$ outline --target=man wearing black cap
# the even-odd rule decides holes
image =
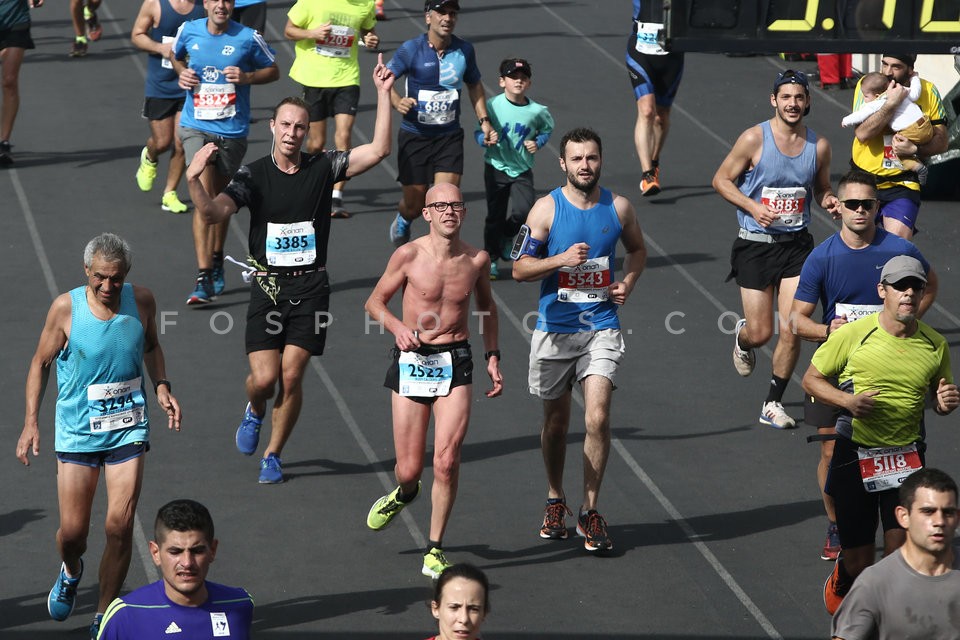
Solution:
[[[398,247],[410,240],[411,225],[424,208],[425,195],[430,184],[449,183],[459,186],[463,168],[463,130],[460,123],[462,88],[466,85],[468,97],[484,135],[484,144],[497,144],[498,136],[488,117],[484,91],[473,45],[453,34],[460,9],[458,0],[427,0],[424,7],[427,32],[402,44],[387,66],[397,78],[405,76],[405,95],[401,96],[395,88],[392,93],[392,106],[403,115],[398,138],[398,177],[403,193],[395,220],[391,223],[389,236],[394,245]]]
[[[856,127],[852,148],[852,164],[878,177],[878,195],[881,205],[880,214],[884,228],[907,239],[912,239],[920,207],[920,184],[916,172],[906,170],[897,158],[915,155],[925,158],[946,151],[948,144],[946,114],[937,88],[928,81],[920,79],[921,87],[920,97],[916,102],[933,126],[933,137],[927,144],[917,145],[902,135],[893,133],[890,124],[900,103],[906,99],[916,55],[903,53],[890,53],[882,55],[880,71],[890,79],[884,106]],[[865,103],[859,82],[854,95],[853,109],[857,110]]]
[[[811,200],[832,213],[838,213],[839,202],[830,187],[831,148],[827,140],[809,129],[802,121],[810,108],[809,86],[805,74],[788,69],[777,76],[769,102],[775,111],[772,118],[743,132],[713,178],[713,186],[724,199],[736,206],[740,230],[732,248],[730,278],[735,278],[740,287],[744,316],[735,326],[734,367],[741,376],[751,375],[755,364],[754,349],[765,345],[774,335],[775,311],[779,313],[779,338],[773,354],[773,369],[769,392],[761,408],[759,423],[779,429],[795,428],[796,424],[783,408],[782,397],[800,352],[800,341],[789,327],[789,314],[804,261],[813,247],[813,239],[807,229],[811,216]]]
[[[832,616],[859,574],[875,560],[875,529],[880,522],[884,531],[884,555],[889,555],[904,543],[904,531],[896,521],[897,489],[906,477],[924,465],[924,405],[929,393],[936,414],[947,415],[960,405],[960,392],[953,383],[948,345],[944,337],[916,318],[928,279],[922,264],[914,257],[902,255],[891,258],[883,267],[877,289],[884,307],[877,313],[838,327],[815,353],[803,380],[803,388],[818,401],[843,409],[836,425],[837,438],[825,489],[834,500],[842,551],[824,587],[824,604]],[[829,382],[830,376],[837,376],[839,389]]]

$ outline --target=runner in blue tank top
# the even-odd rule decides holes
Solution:
[[[180,408],[165,377],[165,363],[155,323],[156,301],[148,289],[124,283],[131,264],[131,251],[125,240],[107,232],[89,241],[83,255],[88,284],[57,297],[49,311],[26,380],[26,410],[23,430],[15,452],[22,464],[29,466],[28,453],[40,455],[39,412],[51,368],[56,360],[58,389],[55,436],[60,523],[56,541],[63,564],[48,598],[48,610],[53,620],[66,621],[74,608],[77,587],[84,569],[82,556],[86,548],[93,501],[102,467],[107,487],[106,543],[100,565],[99,599],[91,635],[95,638],[100,616],[120,591],[130,562],[134,517],[141,486],[149,429],[143,368],[150,375],[158,403],[167,416],[169,428],[180,431]]]
[[[599,136],[590,129],[574,129],[562,137],[560,165],[566,176],[566,184],[535,202],[521,231],[522,244],[515,250],[514,279],[518,281],[541,281],[538,321],[531,342],[528,379],[530,392],[543,400],[544,420],[541,439],[549,490],[540,536],[545,539],[566,539],[565,514],[571,514],[566,504],[562,478],[573,382],[580,382],[585,400],[585,424],[583,482],[584,497],[579,510],[576,529],[589,553],[607,553],[613,548],[604,519],[596,509],[610,444],[609,412],[616,371],[625,349],[616,308],[626,302],[646,264],[646,252],[643,235],[631,202],[599,186],[603,148]],[[625,250],[622,281],[615,278],[616,243],[621,242]]]
[[[184,23],[175,37],[172,47],[172,64],[179,76],[179,86],[187,92],[179,130],[187,165],[203,145],[210,143],[217,144],[217,151],[201,177],[205,190],[212,195],[219,194],[240,168],[246,149],[250,118],[250,85],[273,82],[280,78],[274,52],[259,33],[232,20],[234,0],[204,0],[207,18]],[[227,230],[227,224],[206,225],[194,214],[193,233],[198,269],[195,287],[186,302],[191,305],[209,303],[224,291],[223,251]]]
[[[132,29],[131,40],[135,46],[148,53],[145,95],[142,116],[149,121],[151,134],[141,153],[136,179],[139,188],[146,192],[151,191],[156,176],[159,155],[172,147],[171,157],[161,203],[161,209],[175,213],[187,213],[188,207],[179,200],[176,190],[185,169],[184,150],[175,131],[185,99],[184,90],[179,87],[179,79],[169,59],[173,39],[180,26],[185,22],[205,17],[202,0],[144,0]]]
[[[736,206],[740,230],[732,250],[730,279],[735,278],[740,288],[744,315],[735,326],[734,367],[741,376],[750,376],[756,363],[753,349],[765,345],[774,335],[774,312],[779,313],[779,337],[774,352],[771,384],[759,416],[759,423],[779,429],[795,428],[796,422],[783,409],[782,398],[800,352],[800,341],[790,330],[788,319],[803,262],[813,247],[813,239],[807,230],[812,200],[835,215],[839,203],[831,189],[829,176],[831,149],[828,141],[808,128],[802,120],[810,108],[809,85],[804,73],[788,70],[776,77],[769,100],[774,113],[772,118],[743,132],[713,177],[713,186],[724,199]]]

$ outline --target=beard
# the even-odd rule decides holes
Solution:
[[[595,188],[599,181],[600,177],[600,170],[598,169],[594,174],[585,180],[581,180],[577,174],[573,172],[567,172],[567,179],[569,184],[576,189],[585,193],[589,193]]]

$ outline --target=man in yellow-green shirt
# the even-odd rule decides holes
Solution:
[[[288,19],[284,32],[286,38],[295,41],[295,58],[289,76],[303,86],[303,97],[308,106],[310,122],[306,148],[309,153],[319,153],[326,146],[326,120],[332,116],[335,122],[335,144],[337,149],[343,151],[351,148],[351,133],[359,102],[360,80],[358,57],[358,44],[374,50],[378,47],[379,39],[374,30],[376,19],[374,0],[297,0],[288,13]],[[337,218],[350,217],[342,202],[344,181],[334,185],[331,216]]]
[[[834,499],[842,552],[824,587],[824,604],[831,615],[835,612],[856,577],[875,560],[875,534],[878,522],[884,527],[884,555],[889,555],[903,544],[905,533],[895,518],[899,484],[924,464],[924,407],[928,392],[932,395],[934,412],[944,416],[960,406],[960,392],[953,382],[948,345],[944,337],[916,317],[927,281],[922,264],[915,258],[901,254],[884,263],[877,291],[884,305],[879,312],[843,326],[831,333],[814,355],[803,380],[803,388],[817,400],[844,409],[836,425],[837,439],[824,491]],[[829,383],[830,376],[838,377],[839,389]]]

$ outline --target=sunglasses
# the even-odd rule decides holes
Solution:
[[[904,278],[895,283],[889,283],[885,282],[884,284],[893,288],[898,291],[903,292],[908,289],[912,289],[915,291],[922,291],[926,285],[922,280],[915,278]]]
[[[872,210],[877,204],[877,199],[848,199],[841,202],[847,208],[851,210],[856,210],[862,207],[866,211]]]
[[[449,202],[439,201],[433,203],[427,204],[426,207],[432,207],[439,213],[444,213],[449,206],[454,212],[461,212],[465,210],[465,203],[462,201],[455,201]]]

